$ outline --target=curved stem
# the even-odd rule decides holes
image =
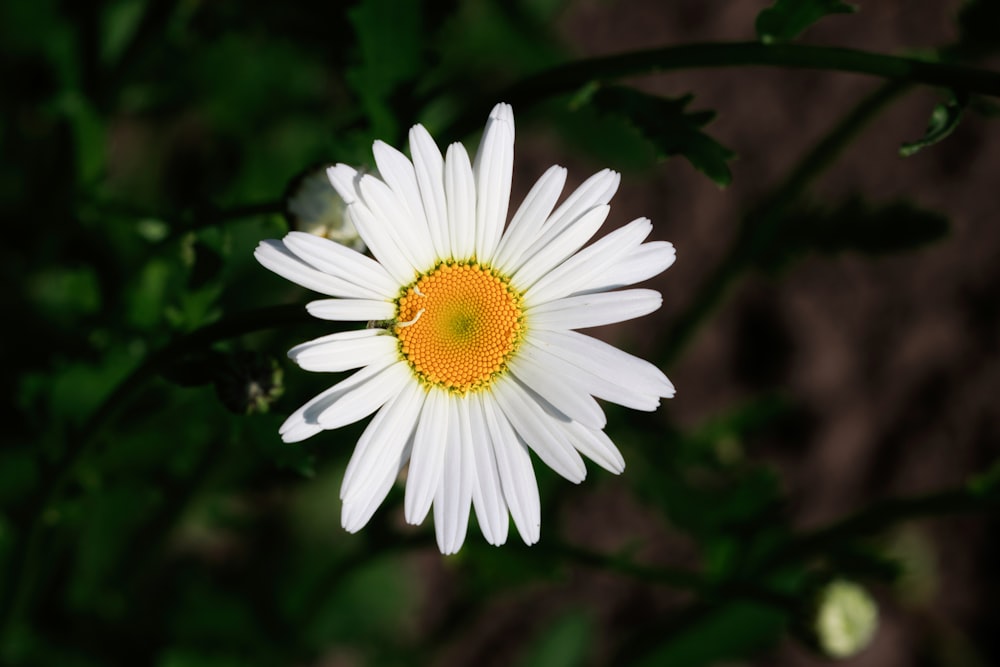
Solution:
[[[801,196],[812,182],[833,163],[841,151],[876,114],[906,89],[908,85],[895,81],[890,81],[865,98],[844,118],[790,170],[788,178],[773,191],[755,211],[748,215],[727,254],[705,281],[689,306],[678,316],[663,345],[659,363],[669,367],[678,357],[699,327],[723,302],[732,286],[745,272],[754,256],[771,242],[778,232],[787,206]]]
[[[1000,97],[1000,73],[972,67],[887,55],[852,49],[798,44],[762,44],[757,42],[687,44],[587,59],[556,66],[529,76],[503,91],[491,103],[501,100],[517,106],[576,90],[589,82],[618,79],[627,76],[676,70],[750,66],[761,66],[846,72],[868,75],[899,82],[940,86],[969,93]],[[484,116],[483,108],[477,106],[454,123],[450,136],[460,137],[476,129]]]
[[[903,521],[953,514],[994,511],[1000,506],[1000,468],[989,473],[970,483],[954,488],[917,496],[887,499],[873,504],[855,513],[823,527],[801,535],[778,549],[765,563],[765,567],[774,567],[796,561],[801,561],[819,553],[829,552],[852,539],[867,537]]]

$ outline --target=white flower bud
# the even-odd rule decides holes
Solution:
[[[324,237],[363,253],[367,248],[355,229],[345,215],[346,207],[344,201],[333,187],[326,174],[326,165],[321,165],[305,172],[292,182],[286,201],[286,210],[295,228],[302,231]]]
[[[869,645],[878,627],[878,606],[865,588],[856,583],[843,580],[836,580],[827,585],[818,595],[814,631],[820,648],[828,656],[840,659],[854,656]]]

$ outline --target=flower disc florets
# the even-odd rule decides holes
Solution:
[[[508,361],[517,349],[522,337],[522,299],[505,278],[489,267],[471,261],[442,263],[423,275],[404,291],[397,302],[398,317],[395,329],[400,351],[421,381],[461,393],[478,390],[488,386],[493,379],[504,372]]]

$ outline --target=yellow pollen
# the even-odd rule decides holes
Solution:
[[[443,264],[423,275],[403,293],[397,302],[398,309],[395,332],[400,344],[401,353],[422,381],[462,393],[482,389],[505,370],[508,361],[520,342],[522,333],[522,312],[519,294],[513,290],[507,281],[489,268],[474,262]]]

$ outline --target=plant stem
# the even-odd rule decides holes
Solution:
[[[758,42],[726,42],[686,44],[580,60],[556,66],[526,77],[500,93],[487,104],[477,105],[455,122],[448,136],[461,137],[477,128],[485,114],[483,110],[499,99],[520,108],[559,94],[572,92],[591,82],[613,80],[628,76],[675,70],[754,66],[761,66],[846,72],[868,75],[903,83],[940,86],[968,93],[1000,97],[1000,73],[973,67],[875,53],[853,49],[797,44],[762,44]]]
[[[995,511],[1000,504],[1000,477],[994,473],[991,478],[988,473],[979,487],[973,483],[924,495],[884,500],[871,505],[860,511],[823,527],[801,535],[778,549],[766,562],[766,567],[773,568],[780,565],[803,560],[823,552],[829,552],[853,539],[869,536],[903,521],[952,514],[976,512]]]
[[[696,331],[722,303],[733,285],[751,265],[753,258],[766,248],[779,233],[788,206],[800,197],[814,180],[831,165],[843,149],[867,124],[877,113],[906,89],[906,84],[890,81],[865,98],[792,168],[787,179],[753,211],[744,220],[740,231],[723,259],[705,281],[688,307],[676,319],[664,342],[659,360],[660,366],[672,366]]]

